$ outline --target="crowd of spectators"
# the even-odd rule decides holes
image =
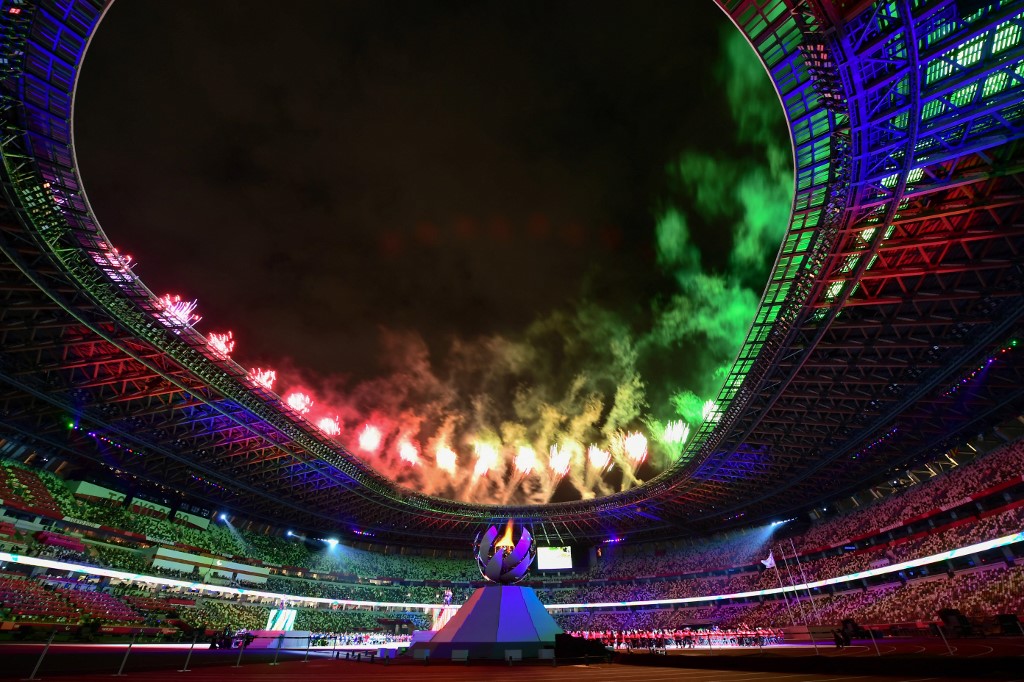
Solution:
[[[942,609],[956,609],[973,619],[1024,611],[1024,566],[999,566],[830,594],[799,595],[779,600],[724,602],[670,609],[570,612],[552,612],[564,630],[610,632],[672,630],[703,627],[741,628],[750,623],[773,628],[802,623],[834,625],[849,617],[863,624],[904,623],[935,621]],[[0,579],[0,614],[14,621],[80,623],[93,618],[106,624],[168,623],[175,617],[189,627],[215,631],[264,629],[271,609],[278,604],[251,604],[207,597],[196,604],[179,593],[165,592],[156,587],[126,583],[101,590],[91,583],[57,583],[56,590],[43,580],[10,575]],[[395,621],[411,622],[416,629],[430,627],[428,613],[402,610],[387,611],[358,609],[299,607],[294,628],[324,633],[380,631]]]
[[[739,593],[774,588],[784,584],[830,579],[916,558],[935,554],[1014,533],[1024,529],[1024,506],[1004,510],[981,519],[972,519],[924,533],[919,537],[901,542],[890,542],[851,552],[844,552],[814,559],[803,559],[798,563],[791,557],[776,556],[777,569],[747,567],[745,571],[726,575],[667,579],[590,581],[584,584],[568,587],[538,588],[542,602],[555,604],[611,602],[682,598]]]
[[[400,611],[387,613],[372,611],[348,610],[319,610],[303,609],[296,612],[295,629],[321,633],[347,633],[379,631],[384,627],[380,621],[406,621],[412,623],[416,629],[429,629],[431,625],[428,615],[421,612]]]
[[[913,519],[944,506],[967,500],[972,495],[1011,480],[1019,480],[1024,469],[1024,440],[1019,440],[983,457],[957,467],[941,475],[845,515],[825,520],[802,535],[800,548],[807,550],[841,544],[851,539]]]
[[[60,500],[56,499],[46,484],[45,480],[41,478],[32,470],[8,461],[0,461],[0,499],[24,509],[35,510],[45,513],[58,515],[61,513]]]
[[[970,495],[1010,481],[1019,481],[1024,470],[1024,439],[1002,447],[992,453],[845,515],[826,519],[793,538],[797,551],[803,553],[823,548],[836,548],[848,543],[849,539],[869,535],[919,517],[923,514],[969,501]],[[674,575],[742,567],[755,567],[772,549],[773,538],[755,530],[715,537],[698,542],[681,541],[649,544],[628,548],[610,547],[589,571],[590,577],[614,579]],[[932,534],[926,543],[890,543],[890,561],[902,561],[1020,530],[1021,512],[1017,511],[964,524],[958,534]],[[868,568],[868,560],[851,556],[831,563],[835,568],[823,577],[832,577]]]
[[[607,647],[618,649],[642,649],[659,650],[671,648],[714,648],[742,646],[758,647],[783,643],[785,638],[783,630],[776,628],[756,628],[743,624],[734,627],[722,628],[715,626],[707,628],[700,627],[696,628],[685,627],[669,628],[614,630],[568,630],[569,634],[586,639],[599,641]]]
[[[555,618],[564,629],[578,631],[672,630],[703,625],[735,629],[752,622],[765,627],[782,627],[797,624],[837,625],[847,618],[866,625],[902,623],[935,622],[943,609],[955,609],[971,619],[980,620],[1004,613],[1024,614],[1024,566],[998,566],[917,580],[895,582],[867,589],[799,596],[765,601],[731,602],[675,609],[660,609],[561,613],[555,610]]]
[[[265,628],[268,621],[269,611],[268,607],[235,603],[210,599],[204,601],[201,605],[190,607],[186,606],[178,609],[178,617],[192,628],[203,630],[256,630]]]
[[[601,559],[591,567],[589,573],[591,577],[626,578],[672,575],[725,569],[752,564],[768,556],[771,537],[758,530],[749,530],[706,539],[699,541],[684,541],[649,544],[637,547],[612,546],[607,549]]]
[[[437,587],[417,585],[377,585],[369,583],[355,584],[335,582],[324,582],[301,578],[270,577],[262,588],[266,591],[322,598],[365,601],[437,604],[442,600],[444,589]],[[461,603],[467,599],[473,591],[470,587],[451,587],[454,603]]]
[[[468,582],[479,579],[479,575],[472,561],[465,557],[456,558],[440,556],[426,556],[414,554],[386,554],[338,545],[337,547],[315,552],[308,552],[306,563],[300,564],[317,572],[326,572],[338,574],[344,577],[357,576],[364,578],[401,578],[440,581]]]
[[[155,567],[135,550],[104,544],[96,544],[93,548],[92,562],[108,567],[134,573],[154,573]]]
[[[242,555],[246,552],[246,548],[239,538],[224,527],[212,523],[206,530],[185,522],[135,513],[125,507],[81,501],[76,501],[73,517],[138,534],[153,540],[179,544],[226,556]]]
[[[848,515],[825,520],[792,541],[804,554],[798,564],[786,547],[761,531],[738,532],[697,542],[688,541],[602,547],[602,555],[585,574],[535,582],[542,603],[555,604],[613,602],[709,596],[761,590],[779,585],[832,578],[928,555],[1018,532],[1024,527],[1024,506],[1014,506],[1012,497],[1002,497],[987,506],[971,505],[970,493],[1019,480],[1024,466],[1024,439]],[[269,592],[329,599],[437,604],[449,588],[456,604],[466,601],[479,578],[472,560],[462,557],[377,552],[341,545],[317,550],[298,540],[212,525],[208,529],[73,498],[56,475],[4,464],[5,483],[38,501],[46,496],[68,516],[147,536],[132,546],[122,538],[103,538],[93,531],[79,550],[42,541],[53,532],[31,534],[8,525],[5,542],[23,544],[24,554],[200,581],[196,575],[154,567],[141,548],[157,543],[176,543],[218,556],[269,565],[273,572],[265,584],[252,583]],[[939,608],[954,607],[972,615],[1022,611],[1024,587],[1020,568],[1000,563],[989,570],[913,579],[890,573],[887,584],[851,585],[838,593],[799,597],[796,601],[730,602],[662,610],[611,611],[559,614],[568,630],[651,630],[704,622],[732,628],[745,623],[773,626],[821,618],[834,622],[844,616],[868,622],[910,621],[933,618]],[[213,628],[263,628],[270,605],[208,599],[177,610],[185,623]],[[298,615],[308,630],[357,632],[378,622],[381,611],[314,608],[300,607]],[[889,527],[938,508],[956,508],[956,516],[946,514],[907,530],[888,532]],[[871,541],[841,548],[839,540],[873,533]],[[774,550],[777,568],[765,568],[761,560]],[[130,596],[160,601],[167,595],[150,592]],[[402,616],[420,624],[426,616],[418,613]],[[730,571],[708,576],[713,569]],[[62,534],[74,529],[55,527]]]

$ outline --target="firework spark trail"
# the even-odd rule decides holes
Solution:
[[[677,420],[668,423],[664,430],[663,439],[666,443],[675,444],[685,444],[690,434],[690,428],[686,423],[681,420]]]
[[[195,311],[198,305],[197,301],[183,301],[179,295],[166,294],[157,300],[156,304],[160,312],[157,317],[168,327],[192,327],[203,319]]]
[[[498,449],[493,444],[482,442],[478,442],[474,444],[474,450],[477,460],[474,467],[474,477],[478,478],[486,475],[497,468],[500,458]]]
[[[515,468],[523,477],[530,475],[537,465],[536,453],[533,447],[527,445],[519,446],[514,462]]]
[[[286,404],[293,410],[298,413],[304,415],[309,413],[314,403],[313,399],[306,393],[300,391],[296,391],[289,394],[285,399]]]
[[[609,449],[613,462],[621,472],[623,477],[620,489],[625,490],[643,483],[636,475],[636,467],[633,459],[630,455],[626,443],[627,433],[620,431],[613,436],[610,442]]]
[[[509,470],[509,480],[503,481],[501,496],[498,501],[501,504],[509,504],[514,496],[523,497],[530,486],[527,481],[533,474],[538,465],[536,452],[531,445],[520,445],[516,450],[516,454],[511,460]],[[521,430],[517,428],[511,431],[518,432]],[[515,436],[506,439],[513,440]]]
[[[457,467],[457,454],[451,449],[445,445],[437,446],[435,453],[437,468],[454,477]]]
[[[235,347],[235,343],[232,331],[224,333],[210,333],[207,340],[210,347],[216,355],[224,359],[229,359]]]
[[[592,444],[587,451],[588,460],[592,468],[598,472],[603,473],[611,462],[611,456],[609,452],[597,446]]]
[[[380,446],[383,438],[381,430],[375,426],[370,424],[366,424],[363,429],[358,438],[359,448],[368,453],[376,453]]]
[[[403,439],[398,445],[398,452],[400,459],[411,465],[419,465],[420,463],[419,449],[409,441]]]
[[[249,379],[268,390],[272,390],[277,377],[276,371],[272,370],[265,370],[261,368],[251,368],[249,371]]]
[[[333,437],[339,435],[341,432],[341,428],[337,417],[323,417],[317,422],[318,428],[328,436]]]
[[[549,466],[556,476],[560,478],[568,474],[571,463],[571,452],[562,445],[555,444],[550,446],[549,455]]]
[[[625,437],[623,442],[625,453],[633,463],[634,467],[638,467],[646,460],[648,453],[648,440],[641,432],[629,432]]]

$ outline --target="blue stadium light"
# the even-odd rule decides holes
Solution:
[[[287,530],[286,532],[286,536],[290,537],[293,536],[293,532],[291,530]]]
[[[226,522],[228,517],[227,514],[222,512],[222,513],[219,514],[219,519]]]
[[[339,544],[339,540],[335,538],[329,538],[324,541],[331,547],[329,548],[334,549]]]

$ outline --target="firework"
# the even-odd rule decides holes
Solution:
[[[550,447],[549,454],[549,467],[554,471],[557,476],[562,477],[568,473],[571,461],[571,452],[566,448],[555,444]]]
[[[625,435],[623,442],[624,451],[636,467],[641,464],[647,459],[647,448],[648,444],[645,436],[638,432],[632,432]]]
[[[684,444],[688,438],[690,433],[690,427],[683,420],[676,420],[668,423],[665,428],[663,436],[663,442],[671,444]]]
[[[316,423],[320,430],[328,436],[333,437],[339,435],[341,431],[339,420],[337,417],[323,417]]]
[[[272,390],[274,382],[276,381],[276,371],[272,370],[265,370],[261,368],[250,368],[249,375],[250,380],[268,390]]]
[[[474,476],[477,477],[484,475],[496,467],[499,458],[499,454],[497,448],[490,444],[482,442],[478,442],[474,444],[474,452],[477,458],[474,470]]]
[[[380,446],[382,439],[382,432],[376,427],[367,423],[359,436],[359,448],[367,452],[376,452]]]
[[[518,472],[525,476],[530,474],[536,466],[536,453],[532,447],[525,445],[518,448],[514,463],[515,467]]]
[[[398,446],[398,450],[399,456],[402,460],[407,462],[412,465],[417,465],[420,463],[419,454],[419,449],[413,444],[407,440],[402,440]]]
[[[610,453],[607,451],[602,449],[595,445],[591,445],[588,449],[587,454],[590,464],[596,469],[603,470],[609,465],[611,457]]]
[[[133,264],[133,260],[131,256],[126,254],[120,254],[116,248],[91,253],[94,260],[114,282],[124,282],[134,280],[134,275],[131,271]]]
[[[718,421],[718,415],[716,414],[717,406],[714,401],[709,399],[703,404],[702,411],[702,419],[705,421],[710,421],[714,422]]]
[[[229,359],[235,347],[235,343],[232,332],[230,331],[224,333],[211,333],[208,337],[207,342],[214,354],[224,359]]]
[[[288,395],[285,400],[287,405],[292,409],[300,414],[307,414],[310,410],[314,403],[311,397],[304,393],[297,391]]]
[[[437,446],[435,452],[435,456],[437,467],[453,475],[455,474],[457,465],[457,456],[455,452],[444,444]]]
[[[166,294],[157,300],[156,304],[160,312],[158,316],[162,323],[170,327],[191,327],[203,319],[195,313],[197,306],[197,301],[183,301],[179,295]]]

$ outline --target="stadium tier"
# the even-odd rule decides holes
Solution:
[[[982,627],[1000,614],[1024,614],[1020,558],[1024,556],[1024,439],[1005,445],[867,505],[791,533],[786,524],[725,534],[698,542],[610,543],[593,552],[588,566],[535,576],[529,583],[567,631],[610,632],[710,627],[737,628],[748,623],[774,628],[803,623],[838,624],[847,619],[878,626],[934,622],[942,609],[955,608]],[[201,529],[168,520],[122,513],[85,495],[76,500],[61,479],[20,465],[7,464],[13,476],[63,502],[47,516],[23,505],[4,506],[1,520],[9,530],[0,547],[9,554],[0,605],[5,618],[18,625],[46,623],[101,626],[147,625],[169,636],[195,630],[258,629],[266,623],[270,609],[284,604],[297,609],[296,628],[324,632],[381,631],[384,623],[400,622],[428,629],[446,588],[453,590],[452,603],[461,604],[481,580],[466,558],[383,553],[387,548],[358,548],[288,535],[261,535],[220,524]],[[1017,538],[1004,545],[952,559],[942,553],[1005,537]],[[760,594],[783,585],[799,585],[832,579],[833,585],[782,594]],[[114,578],[90,572],[92,565],[155,578]],[[75,569],[39,568],[18,558],[51,560]],[[914,566],[871,576],[870,571],[906,562]],[[764,561],[770,555],[787,573],[769,570]],[[145,520],[128,531],[116,522]],[[249,590],[210,591],[215,586]],[[715,598],[712,604],[686,600]],[[178,582],[160,584],[161,576]]]

